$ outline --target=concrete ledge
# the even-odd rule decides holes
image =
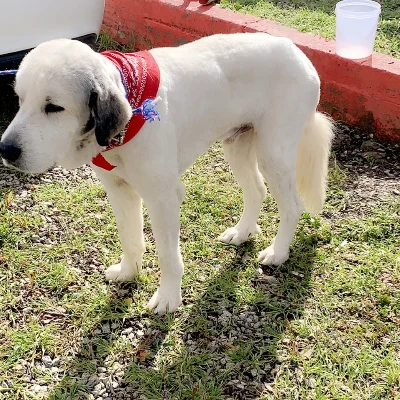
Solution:
[[[107,31],[118,41],[124,43],[132,42],[139,49],[163,46],[174,46],[216,33],[253,32],[266,32],[272,35],[288,37],[306,53],[317,69],[322,80],[321,97],[321,109],[332,115],[335,119],[343,121],[350,125],[359,125],[371,130],[381,140],[400,142],[400,60],[376,53],[370,58],[360,61],[352,61],[341,58],[335,55],[335,42],[305,33],[301,33],[293,29],[270,21],[247,15],[237,13],[217,7],[199,5],[198,1],[180,0],[107,0],[103,25],[103,31]]]

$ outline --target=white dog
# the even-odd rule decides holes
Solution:
[[[278,233],[270,245],[259,254],[259,261],[266,265],[280,265],[288,259],[290,244],[303,208],[312,213],[320,212],[324,202],[328,160],[333,130],[331,120],[316,111],[320,93],[320,81],[316,71],[306,56],[289,39],[272,37],[262,32],[211,36],[176,48],[156,48],[146,54],[158,64],[160,81],[155,94],[160,97],[156,107],[161,121],[145,122],[142,115],[134,115],[142,129],[132,140],[113,149],[114,138],[131,122],[133,102],[127,100],[126,91],[140,90],[141,78],[130,77],[131,81],[127,86],[126,76],[109,57],[96,53],[83,43],[66,39],[50,41],[40,45],[25,57],[16,76],[15,90],[20,99],[20,109],[2,137],[0,151],[4,164],[31,173],[43,172],[58,164],[69,169],[88,163],[100,153],[106,167],[94,165],[95,172],[104,185],[115,214],[123,251],[122,262],[107,269],[106,279],[116,281],[129,281],[140,272],[145,245],[143,235],[142,198],[147,206],[157,246],[161,274],[160,285],[147,306],[159,313],[176,310],[181,302],[181,283],[184,267],[179,247],[180,207],[185,192],[180,177],[213,142],[222,141],[226,158],[243,191],[244,211],[239,222],[220,235],[220,241],[238,246],[260,231],[257,221],[266,190],[263,177],[277,202],[280,218]],[[154,79],[144,66],[140,72]],[[129,87],[136,78],[138,88]]]

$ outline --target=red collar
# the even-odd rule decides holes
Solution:
[[[133,53],[122,53],[114,51],[107,51],[100,53],[113,62],[120,72],[126,92],[128,100],[133,110],[140,107],[146,99],[152,99],[156,98],[159,86],[160,78],[160,72],[157,64],[150,52],[144,51]],[[146,121],[141,114],[133,114],[126,127],[125,131],[121,139],[111,139],[109,146],[92,159],[92,163],[97,166],[109,171],[113,170],[115,167],[106,160],[101,153],[122,145],[130,141],[139,131]]]

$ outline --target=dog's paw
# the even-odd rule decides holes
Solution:
[[[121,261],[121,263],[110,266],[105,272],[105,276],[106,280],[111,281],[122,282],[126,282],[131,281],[139,274],[140,268],[127,268],[123,266]]]
[[[167,294],[161,294],[159,288],[154,294],[150,300],[147,305],[148,309],[153,311],[156,313],[161,315],[167,312],[172,312],[176,311],[182,302],[182,299],[180,291],[176,292],[171,292]]]
[[[275,249],[273,244],[268,247],[259,253],[258,260],[262,265],[277,266],[281,265],[282,264],[286,261],[287,261],[289,257],[289,253],[287,252],[279,252]]]
[[[229,228],[218,237],[218,240],[226,244],[233,245],[237,246],[247,241],[256,234],[261,232],[259,225],[255,225],[255,227],[248,229],[240,229],[236,226],[231,228]]]

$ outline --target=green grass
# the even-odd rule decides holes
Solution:
[[[236,11],[251,14],[287,25],[295,28],[302,32],[308,32],[319,35],[326,38],[334,39],[335,35],[335,15],[334,11],[337,0],[221,0],[222,7],[229,8]],[[382,2],[382,12],[379,23],[375,45],[375,51],[390,55],[400,59],[400,4],[398,0],[386,0]]]
[[[241,209],[240,191],[223,162],[219,146],[215,146],[184,176],[187,197],[182,209],[182,250],[186,265],[183,287],[185,304],[178,313],[161,318],[145,312],[145,304],[157,284],[155,260],[155,249],[147,216],[145,228],[149,245],[145,260],[149,267],[134,284],[120,286],[106,283],[98,269],[91,273],[88,264],[80,264],[80,260],[96,259],[107,266],[118,258],[120,251],[113,215],[100,185],[83,181],[75,186],[65,183],[44,183],[33,192],[31,209],[24,211],[10,205],[8,192],[1,192],[2,217],[0,226],[2,275],[0,279],[0,381],[13,379],[13,389],[2,394],[10,399],[28,397],[26,386],[18,368],[22,359],[32,364],[44,354],[57,355],[65,360],[66,376],[52,391],[51,399],[83,398],[88,389],[73,378],[84,372],[92,373],[106,360],[127,360],[124,380],[134,391],[151,399],[223,399],[228,382],[253,370],[268,373],[279,360],[279,372],[274,381],[272,394],[266,389],[259,399],[394,399],[400,396],[399,326],[400,294],[399,242],[400,204],[398,198],[376,206],[365,218],[341,217],[339,199],[346,195],[342,188],[347,178],[338,167],[332,168],[327,208],[336,215],[333,220],[303,216],[292,245],[291,258],[283,267],[270,271],[279,279],[274,287],[262,281],[255,260],[257,252],[266,246],[276,232],[278,218],[272,197],[267,197],[260,221],[264,234],[238,250],[218,244],[214,239],[223,228],[232,224],[232,216],[238,216]],[[267,322],[257,330],[269,338],[260,339],[255,335],[249,340],[234,339],[231,346],[212,351],[206,347],[210,339],[229,334],[231,327],[210,323],[210,319],[222,306],[237,316],[248,309],[267,315]],[[92,333],[106,321],[138,320],[160,334],[148,342],[129,343],[120,336],[121,328],[116,328],[109,339]],[[53,245],[37,245],[33,239],[44,223],[40,215],[46,215],[49,200],[63,218],[62,240],[55,235]],[[199,347],[196,351],[185,345],[184,333],[189,331]],[[62,313],[47,323],[43,317],[49,309],[62,309]],[[42,381],[52,385],[52,374],[35,371]],[[215,165],[222,165],[225,172],[215,173]],[[220,368],[223,356],[227,359],[228,368]],[[32,307],[28,317],[20,308]],[[90,341],[83,343],[82,337],[91,337]]]

